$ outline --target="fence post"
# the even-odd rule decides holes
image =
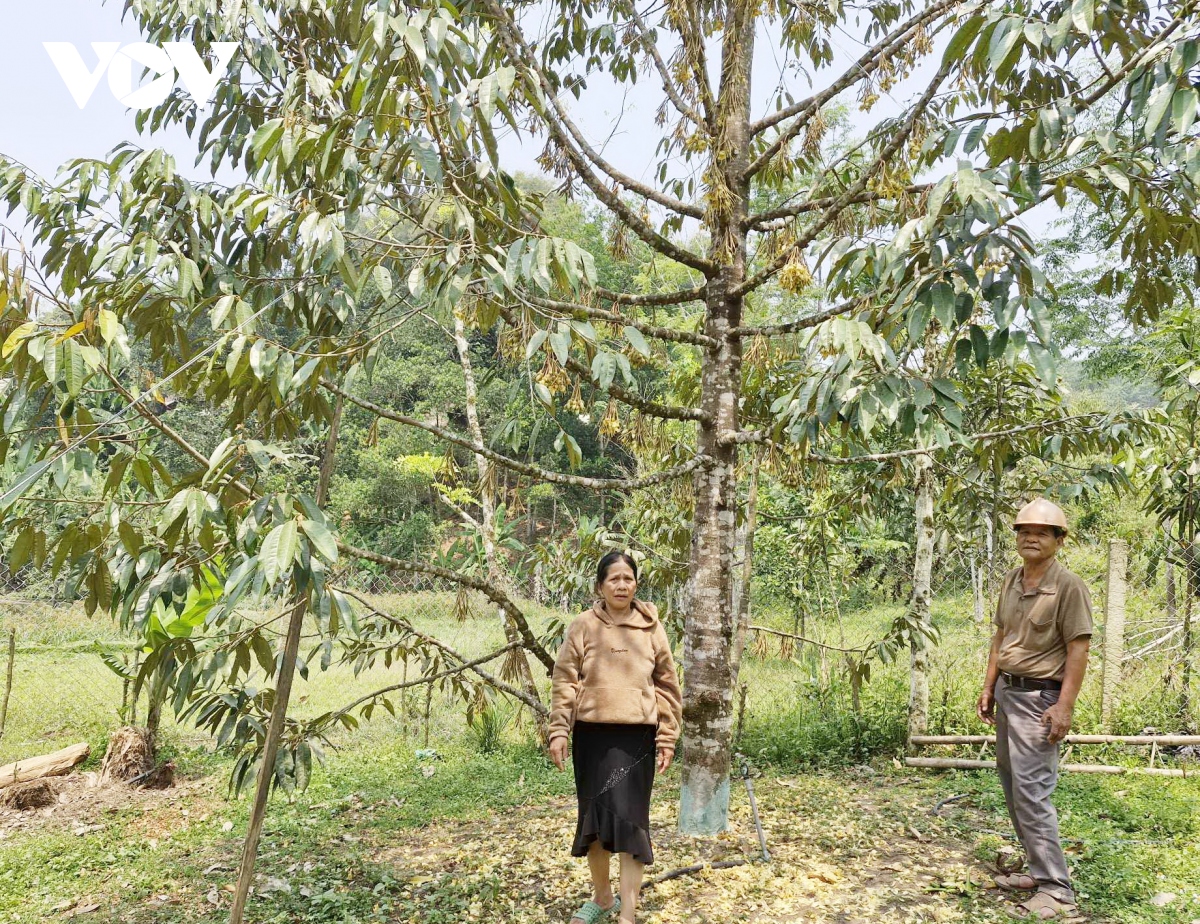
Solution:
[[[1116,707],[1124,652],[1124,637],[1126,610],[1126,578],[1128,562],[1128,546],[1124,540],[1110,540],[1108,547],[1108,557],[1106,583],[1105,626],[1102,686],[1102,726],[1105,734],[1112,733],[1114,711]]]
[[[8,709],[13,681],[15,654],[15,636],[16,632],[15,628],[10,628],[8,634],[7,657],[7,665],[3,697],[0,701],[0,737],[3,736],[6,724]]]

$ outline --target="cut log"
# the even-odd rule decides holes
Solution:
[[[1190,735],[1068,735],[1063,742],[1067,744],[1092,745],[1096,744],[1157,745],[1161,747],[1186,746],[1200,746],[1200,736]],[[921,735],[911,737],[911,744],[915,746],[948,745],[968,745],[995,744],[996,735]]]
[[[1174,777],[1186,777],[1190,775],[1184,769],[1140,767],[1134,768],[1093,764],[1059,764],[1059,770],[1068,772],[1119,775],[1129,774]],[[932,769],[991,770],[996,768],[996,761],[953,758],[927,758],[905,757],[905,764],[911,767]]]
[[[27,781],[65,774],[88,757],[90,750],[88,743],[79,743],[52,753],[22,760],[0,767],[0,788]]]

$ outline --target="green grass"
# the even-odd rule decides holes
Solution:
[[[1200,781],[1143,777],[1108,777],[1062,774],[1055,800],[1060,815],[1060,829],[1079,899],[1096,919],[1135,924],[1186,924],[1200,917]],[[997,846],[1012,840],[1001,788],[993,773],[947,773],[934,776],[943,795],[968,795],[971,803],[991,818],[984,831],[974,817],[963,821],[962,835],[974,839],[978,859],[991,860]],[[1159,907],[1150,902],[1158,893],[1173,893],[1177,898],[1167,906]]]
[[[501,707],[499,741],[493,733],[484,753],[472,744],[460,702],[436,692],[430,705],[429,743],[444,755],[428,779],[412,752],[424,743],[424,692],[412,691],[396,718],[381,710],[356,733],[339,733],[326,767],[317,770],[309,790],[292,801],[274,800],[259,868],[293,887],[258,901],[256,922],[455,921],[480,892],[502,884],[443,882],[417,900],[393,880],[394,870],[372,864],[373,850],[405,831],[443,819],[467,820],[572,792],[571,774],[558,774]],[[247,803],[224,799],[229,761],[210,752],[205,738],[167,718],[163,738],[185,775],[207,781],[201,791],[189,789],[186,820],[176,808],[148,814],[133,806],[103,818],[104,829],[78,837],[69,831],[17,834],[0,844],[0,924],[55,919],[63,902],[120,891],[121,903],[111,920],[142,922],[223,921],[228,901],[216,908],[205,897],[232,882]],[[1200,919],[1200,786],[1193,780],[1064,776],[1058,799],[1080,889],[1091,911],[1107,920],[1155,924]],[[805,647],[788,660],[748,651],[742,677],[749,689],[740,747],[772,775],[815,771],[838,774],[845,765],[871,763],[885,772],[878,785],[888,785],[890,758],[904,748],[908,659],[875,667],[855,712],[841,654]],[[6,733],[0,743],[0,763],[83,739],[92,743],[98,759],[120,703],[121,683],[87,647],[94,641],[113,646],[122,638],[105,619],[88,620],[76,609],[0,609],[0,630],[16,623],[20,639]],[[930,654],[931,732],[983,732],[973,713],[990,631],[973,623],[969,598],[938,599],[934,612],[943,640]],[[425,594],[382,601],[468,656],[502,645],[502,630],[482,605],[464,622],[451,617],[453,595]],[[991,822],[964,824],[960,834],[982,854],[993,849],[1008,826],[995,776],[984,774],[930,774],[904,784],[926,787],[937,796],[966,793]],[[1128,670],[1116,719],[1119,732],[1174,728],[1173,698],[1163,695],[1163,661],[1152,661]],[[323,674],[314,666],[307,680],[298,680],[293,700],[297,715],[316,715],[401,678],[401,668],[376,668],[356,676],[344,667]],[[845,616],[844,626],[818,625],[808,631],[829,644],[855,646],[878,636],[899,610],[878,604]],[[1099,658],[1095,660],[1076,713],[1076,731],[1099,730]],[[1074,758],[1133,763],[1146,758],[1134,749],[1077,752]],[[790,617],[760,607],[755,620],[790,630]],[[1156,892],[1175,892],[1179,899],[1164,909],[1148,904]]]

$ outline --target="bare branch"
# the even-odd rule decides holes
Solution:
[[[534,306],[561,313],[578,319],[587,318],[605,321],[632,327],[649,337],[676,342],[702,346],[712,349],[720,344],[716,339],[704,334],[652,325],[629,318],[617,312],[593,308],[576,303],[558,301],[527,294],[521,297]]]
[[[702,457],[698,456],[688,462],[651,475],[628,479],[605,479],[554,472],[507,457],[481,444],[446,429],[391,410],[368,400],[352,395],[328,379],[322,378],[320,384],[327,390],[380,417],[425,431],[445,441],[488,459],[514,471],[547,482],[585,487],[600,490],[608,489],[631,490],[664,482],[688,474],[700,465]]]
[[[589,160],[618,184],[677,213],[698,218],[703,218],[703,209],[674,199],[617,171],[595,152],[578,131],[560,104],[546,75],[536,63],[536,57],[507,12],[497,0],[485,0],[497,23],[499,35],[512,61],[523,63],[525,79],[533,81],[531,100],[538,100],[548,130],[575,167],[583,181],[598,199],[621,218],[640,238],[657,251],[677,262],[697,270],[708,277],[716,271],[711,262],[674,243],[656,231],[592,171]],[[544,108],[547,101],[553,113]]]
[[[517,628],[526,649],[534,654],[550,674],[555,662],[536,640],[523,613],[513,602],[506,593],[489,582],[428,563],[400,559],[354,546],[338,540],[338,550],[351,557],[381,564],[398,570],[431,575],[479,591],[504,610]]]
[[[694,288],[673,292],[661,293],[631,294],[618,292],[601,287],[593,287],[592,292],[602,299],[617,304],[644,306],[663,306],[688,303],[694,301],[705,301],[707,290],[707,283]]]
[[[659,74],[665,93],[678,112],[697,126],[703,128],[707,127],[702,115],[684,101],[674,82],[664,61],[658,51],[656,42],[650,38],[648,28],[636,8],[636,0],[629,0],[629,12],[638,30],[643,46],[652,59]]]
[[[429,644],[440,649],[462,663],[462,667],[468,667],[495,688],[523,702],[539,714],[548,716],[548,711],[541,701],[481,670],[477,665],[515,647],[524,647],[523,642],[519,645],[509,645],[487,658],[468,663],[466,657],[444,642],[417,629],[408,621],[377,609],[361,595],[340,585],[336,589],[355,599],[372,613],[398,626],[403,630]]]
[[[1105,420],[1107,415],[1093,412],[1039,421],[1010,428],[960,436],[950,447],[974,445],[1034,431],[1055,429],[1065,425],[1083,421],[1096,423]],[[838,465],[846,465],[887,461],[924,454],[932,455],[939,451],[941,447],[934,446],[848,456],[832,456],[821,453],[807,453],[804,459],[809,462]],[[718,436],[718,441],[727,444],[768,444],[784,450],[788,447],[770,438],[769,430],[760,429],[749,431],[722,431]]]
[[[411,687],[433,683],[443,678],[474,669],[479,665],[496,659],[511,650],[522,646],[521,642],[513,642],[491,653],[440,672],[414,680],[390,685],[360,697],[347,705],[331,713],[327,719],[333,720],[368,702],[376,700],[384,695]]]
[[[649,416],[665,419],[692,420],[708,423],[711,419],[702,411],[691,407],[686,408],[663,404],[645,399],[633,392],[613,382],[605,389],[606,393]],[[590,368],[569,356],[566,364],[566,368],[599,387]],[[517,326],[517,322],[514,312],[510,307],[500,306],[499,310],[502,317],[510,324]]]
[[[409,621],[381,611],[374,607],[363,595],[339,585],[336,589],[355,599],[374,615],[384,619],[426,643],[442,650],[460,662],[462,668],[469,668],[495,688],[529,705],[536,713],[547,715],[548,711],[540,700],[506,683],[481,669],[477,665],[493,659],[511,649],[525,646],[522,642],[511,643],[504,648],[484,658],[469,662],[466,657],[444,642],[415,628]],[[426,678],[416,683],[427,682],[436,678]]]
[[[794,321],[773,325],[757,326],[741,326],[728,329],[727,336],[731,338],[737,337],[744,338],[758,336],[773,336],[792,333],[816,326],[835,317],[848,313],[862,306],[864,300],[862,296],[846,301],[814,314]]]
[[[788,118],[796,117],[749,166],[747,176],[752,177],[762,170],[778,152],[796,136],[806,123],[809,116],[844,90],[870,75],[921,26],[963,2],[963,0],[942,0],[917,14],[895,29],[869,49],[837,80],[818,94],[769,115],[750,125],[751,137]]]
[[[804,201],[778,207],[748,218],[747,229],[765,232],[779,230],[787,225],[787,220],[806,213],[822,210],[832,205],[836,200],[835,195]],[[897,195],[866,191],[850,199],[850,204],[854,204],[895,199]],[[914,184],[904,188],[904,193],[911,195],[919,195],[931,186],[929,184]]]
[[[829,206],[792,246],[781,254],[766,267],[731,290],[731,297],[743,297],[769,280],[784,266],[794,253],[802,251],[853,199],[864,191],[868,182],[876,173],[908,139],[918,119],[927,107],[939,87],[949,73],[948,67],[943,65],[934,76],[920,98],[914,105],[900,128],[853,184]]]
[[[757,625],[749,625],[749,630],[791,639],[823,649],[848,654],[863,654],[868,651],[870,646],[865,646],[858,648],[846,648],[833,646],[799,635]]]

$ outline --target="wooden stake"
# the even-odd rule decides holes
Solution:
[[[1121,540],[1109,541],[1106,586],[1105,624],[1102,688],[1102,707],[1101,726],[1106,733],[1111,733],[1113,726],[1113,714],[1117,704],[1123,655],[1126,608],[1126,574],[1128,566],[1128,544]]]
[[[9,629],[8,648],[8,654],[5,685],[2,702],[0,700],[0,738],[4,734],[11,691],[13,682],[15,655],[15,627]]]
[[[230,916],[230,924],[242,924],[245,907],[253,874],[257,851],[279,744],[284,724],[294,676],[301,631],[307,607],[307,597],[296,600],[292,608],[281,666],[276,689],[276,695],[264,745],[264,750],[257,781],[255,795],[245,839],[234,900]]]

